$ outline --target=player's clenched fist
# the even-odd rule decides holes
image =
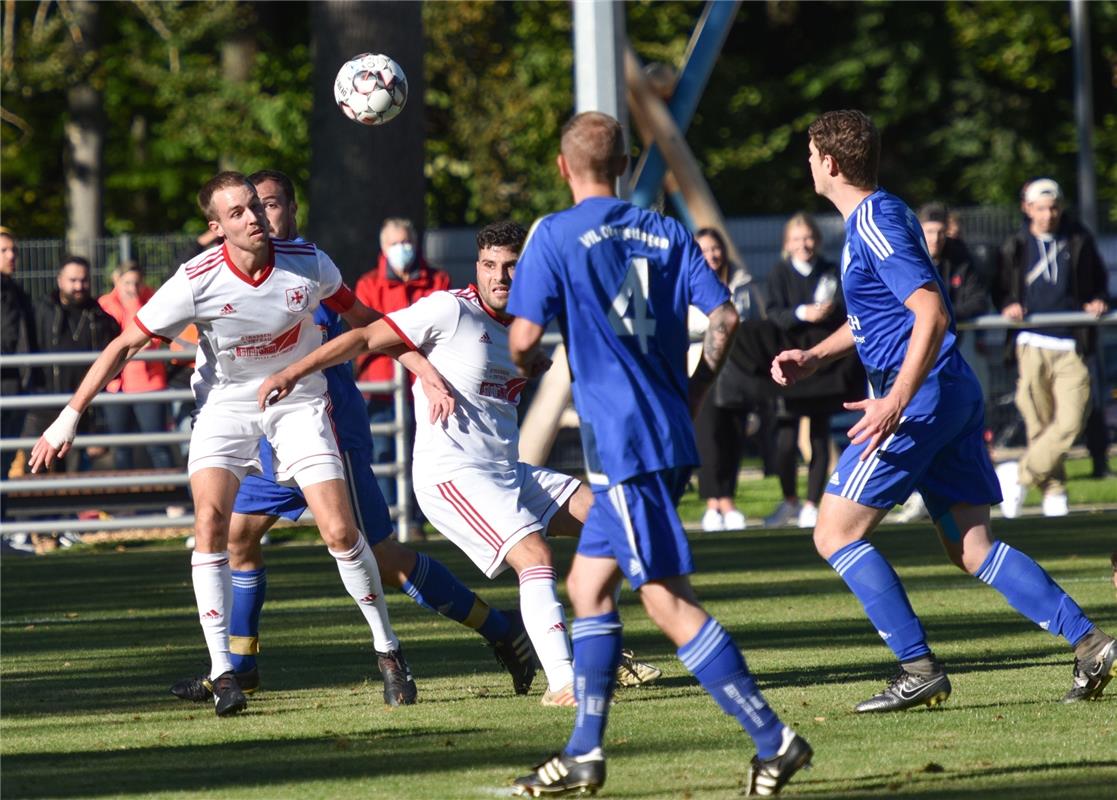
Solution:
[[[773,359],[770,372],[773,379],[779,386],[788,386],[810,376],[816,371],[819,365],[819,359],[809,351],[794,349],[780,352]]]

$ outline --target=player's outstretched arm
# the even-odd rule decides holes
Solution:
[[[262,409],[288,396],[298,381],[307,375],[351,360],[359,355],[375,351],[379,352],[400,347],[407,348],[397,333],[382,320],[367,326],[349,331],[334,338],[300,360],[265,379],[258,391],[258,405]]]
[[[884,397],[843,404],[846,409],[864,411],[864,416],[847,432],[852,444],[856,445],[868,440],[869,444],[859,458],[864,461],[898,427],[903,411],[920,387],[934,365],[950,322],[948,313],[936,283],[927,283],[914,291],[905,301],[905,306],[914,313],[915,318],[905,357],[892,387]]]
[[[696,416],[706,392],[727,358],[733,338],[740,321],[738,313],[732,303],[727,301],[711,311],[708,317],[709,324],[704,337],[702,354],[697,367],[688,384],[688,402],[692,418]]]
[[[341,316],[350,327],[352,329],[362,328],[371,324],[381,319],[384,315],[380,312],[367,306],[361,300],[356,299],[351,307],[345,312]]]
[[[125,330],[110,342],[90,367],[68,404],[35,444],[29,460],[30,471],[34,473],[44,466],[49,468],[55,458],[63,458],[71,448],[80,417],[92,402],[93,398],[115,377],[129,360],[149,343],[151,337],[133,321]]]
[[[774,381],[781,386],[788,386],[809,376],[826,363],[848,355],[855,348],[852,332],[847,324],[840,327],[826,339],[808,350],[795,349],[783,351],[775,356],[771,365],[770,373]]]

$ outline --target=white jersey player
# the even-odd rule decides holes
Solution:
[[[253,184],[241,173],[223,172],[208,181],[197,198],[211,230],[225,242],[183,265],[153,296],[134,320],[97,358],[65,409],[35,445],[30,462],[33,472],[70,449],[79,416],[123,365],[154,337],[171,339],[192,322],[199,329],[199,354],[192,383],[199,409],[190,444],[189,471],[196,518],[192,576],[200,619],[209,652],[216,713],[221,716],[243,710],[247,701],[235,679],[229,657],[228,618],[233,599],[227,549],[229,519],[239,483],[248,472],[259,471],[259,437],[265,434],[272,443],[279,479],[293,481],[302,489],[345,585],[369,623],[377,650],[399,645],[387,621],[376,561],[353,521],[336,441],[329,421],[324,379],[315,373],[298,382],[285,402],[260,412],[253,398],[263,378],[315,349],[322,337],[311,316],[321,302],[336,310],[353,326],[366,324],[382,316],[362,305],[344,284],[335,264],[313,245],[270,241],[267,220]],[[437,396],[434,412],[449,413],[453,398],[429,363],[416,353],[400,356]]]
[[[557,598],[552,558],[543,534],[576,535],[592,501],[592,494],[573,477],[518,462],[517,406],[525,383],[509,357],[507,301],[516,261],[527,232],[513,223],[495,223],[478,233],[477,284],[465,290],[436,292],[362,330],[350,331],[264,382],[260,389],[261,403],[287,397],[305,375],[364,353],[404,345],[422,352],[453,387],[455,413],[446,422],[431,422],[427,398],[415,392],[417,427],[414,455],[414,488],[421,510],[436,528],[462,549],[489,578],[511,566],[519,576],[522,619],[549,682],[544,705],[573,705],[571,656],[562,607]],[[536,366],[537,375],[551,363],[544,358]]]

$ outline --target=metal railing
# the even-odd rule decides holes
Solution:
[[[400,541],[411,539],[411,455],[409,381],[402,366],[397,361],[392,381],[358,382],[360,391],[393,395],[396,421],[369,425],[371,434],[395,436],[396,459],[393,463],[370,465],[375,476],[395,476],[398,502],[388,510],[396,522]],[[184,487],[190,483],[185,469],[137,475],[100,475],[95,472],[70,473],[64,476],[9,479],[0,475],[0,497],[16,494],[49,496],[56,493],[90,492],[91,505],[95,505],[97,491],[115,491],[139,487]],[[172,517],[165,514],[153,514],[94,520],[57,519],[0,522],[0,535],[23,533],[89,532],[139,528],[190,527],[193,523],[192,515]],[[74,448],[188,444],[190,431],[167,431],[155,433],[115,433],[80,435],[75,438]],[[92,400],[94,406],[148,402],[164,403],[193,402],[194,394],[190,389],[168,389],[160,391],[139,393],[100,393]],[[99,354],[94,352],[0,355],[0,367],[31,367],[60,364],[75,365],[92,363]],[[71,394],[20,394],[0,397],[0,411],[61,408],[70,400]],[[174,351],[164,349],[140,351],[133,360],[151,361],[193,360],[196,351],[188,348]],[[31,450],[38,436],[0,439],[0,450]]]

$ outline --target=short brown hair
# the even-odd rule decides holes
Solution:
[[[809,126],[808,134],[821,156],[829,155],[835,159],[841,173],[851,185],[864,189],[872,189],[877,187],[880,149],[880,134],[868,115],[856,110],[841,110],[824,113]]]
[[[244,174],[236,171],[224,171],[217,174],[203,185],[198,194],[198,203],[201,210],[206,219],[211,221],[217,219],[212,202],[214,194],[221,190],[247,184],[255,193],[255,186]]]
[[[577,114],[563,126],[561,138],[561,152],[572,172],[579,176],[603,182],[611,182],[624,173],[626,162],[626,153],[623,130],[615,118],[601,112],[590,111]]]
[[[248,176],[248,179],[255,187],[267,180],[275,181],[280,187],[284,194],[287,203],[291,203],[295,202],[295,189],[292,180],[284,173],[278,170],[268,169],[263,169],[255,172]]]

